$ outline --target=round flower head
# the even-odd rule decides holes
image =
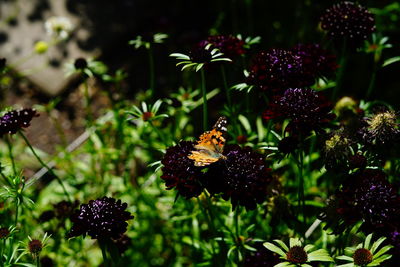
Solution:
[[[64,39],[68,38],[69,35],[73,29],[73,26],[71,22],[68,18],[64,17],[59,17],[53,16],[46,20],[45,25],[46,32],[51,36],[58,39]]]
[[[28,109],[13,110],[6,113],[2,116],[0,118],[0,137],[1,137],[5,134],[14,134],[23,128],[29,127],[30,126],[30,122],[34,116],[35,117],[39,116],[39,114],[33,109],[27,108]]]
[[[211,43],[214,47],[218,48],[225,56],[231,59],[233,59],[245,53],[246,52],[244,48],[245,42],[236,37],[235,37],[231,35],[217,35],[215,36],[209,36],[206,41],[207,43]]]
[[[78,210],[70,217],[73,225],[67,237],[73,237],[87,234],[93,238],[91,239],[96,239],[111,238],[116,239],[126,232],[127,228],[127,221],[134,217],[126,210],[127,204],[113,198],[104,197],[96,200],[92,200],[87,204],[82,204],[79,210]]]
[[[55,213],[55,217],[59,219],[64,219],[69,217],[73,214],[75,209],[79,206],[79,202],[77,201],[76,201],[72,203],[68,201],[63,200],[53,205]]]
[[[210,166],[205,178],[206,188],[211,192],[216,192],[216,188],[222,192],[222,197],[226,200],[230,199],[234,209],[238,205],[246,207],[247,210],[255,209],[257,204],[259,204],[266,200],[268,196],[268,188],[272,181],[272,177],[269,168],[267,168],[264,158],[261,154],[255,152],[249,147],[242,148],[237,145],[227,145],[224,150],[224,154],[226,158],[215,163]]]
[[[79,57],[81,58],[77,58],[74,62],[74,67],[78,70],[85,70],[83,69],[87,68],[88,64],[87,60],[85,58]]]
[[[378,145],[393,145],[394,142],[398,142],[400,139],[400,132],[399,125],[397,122],[397,116],[395,112],[391,111],[385,111],[376,114],[370,118],[367,118],[368,128],[365,132],[365,139],[370,143]]]
[[[330,102],[325,99],[322,94],[316,92],[316,91],[307,88],[303,89],[295,88],[297,89],[287,89],[281,97],[276,97],[269,106],[263,115],[264,119],[268,120],[277,118],[290,119],[290,122],[286,129],[289,132],[306,134],[313,130],[321,132],[323,125],[331,121],[335,116],[331,113],[331,107]]]
[[[281,49],[272,49],[267,52],[260,52],[255,58],[252,65],[250,67],[249,75],[246,82],[250,85],[255,85],[267,93],[272,94],[279,93],[288,88],[303,87],[311,86],[314,82],[314,76],[304,72],[303,65],[303,61],[301,56],[294,53],[293,51]]]
[[[386,179],[386,174],[379,170],[366,169],[352,174],[347,177],[341,189],[335,194],[337,215],[347,223],[352,224],[359,220],[364,222],[363,228],[366,229],[371,228],[374,230],[396,222],[400,214],[400,197],[396,191]]]
[[[336,56],[330,53],[326,50],[321,48],[320,44],[297,44],[293,49],[294,53],[302,58],[303,64],[304,72],[306,76],[314,76],[315,78],[320,77],[332,77],[338,67],[336,60]]]
[[[347,166],[347,162],[351,154],[351,141],[342,131],[338,131],[331,134],[325,141],[323,150],[324,152],[324,156],[325,166],[327,170],[331,170],[339,172],[348,170]]]
[[[201,168],[194,166],[194,161],[188,158],[189,154],[194,150],[194,146],[195,142],[181,141],[178,145],[168,148],[165,155],[161,162],[165,166],[161,169],[163,173],[161,177],[165,182],[166,186],[168,190],[175,188],[181,196],[188,198],[199,196],[203,190],[203,188],[200,182],[202,175]]]
[[[375,30],[375,21],[373,15],[365,8],[352,2],[345,1],[338,3],[327,9],[320,19],[322,29],[327,31],[329,37],[340,44],[346,39],[348,46],[359,47]]]

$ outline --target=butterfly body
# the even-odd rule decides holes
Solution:
[[[194,165],[199,167],[206,166],[217,161],[221,159],[227,159],[223,154],[223,150],[226,140],[224,136],[226,132],[226,127],[227,121],[225,117],[220,117],[216,123],[211,131],[208,131],[202,134],[199,139],[200,139],[194,147],[195,149],[187,158],[194,160]]]

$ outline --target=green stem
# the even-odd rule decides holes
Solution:
[[[110,267],[111,266],[107,256],[106,242],[103,240],[99,239],[99,241],[98,239],[99,245],[101,249],[104,262],[104,264],[106,267]]]
[[[239,227],[240,227],[239,221],[240,219],[239,217],[240,211],[239,207],[236,207],[234,214],[234,220],[235,230],[237,246],[236,254],[237,260],[237,264],[241,263],[240,262],[241,246],[240,229]]]
[[[203,99],[203,130],[206,131],[208,130],[208,115],[207,100],[206,83],[204,70],[205,69],[201,68],[201,84]]]
[[[204,208],[199,197],[197,197],[198,203],[201,210],[203,214],[206,218],[207,222],[209,228],[215,237],[215,233],[216,231],[215,226],[213,222],[213,219],[212,214],[210,211],[210,209],[204,209]],[[212,252],[213,256],[216,255],[214,243],[212,240],[210,243],[211,244]],[[208,200],[208,195],[207,198]]]
[[[3,255],[4,250],[5,246],[6,239],[3,239],[1,243],[0,252],[0,263],[2,267],[4,266]]]
[[[44,163],[42,159],[41,159],[33,148],[28,140],[21,130],[19,133],[24,140],[27,145],[33,154],[43,167],[47,169],[50,174],[53,175],[58,182],[61,186],[64,192],[64,193],[68,200],[69,201],[72,203],[71,199],[62,181],[61,180],[46,163]]]
[[[16,210],[14,222],[14,226],[17,227],[18,220],[19,208],[19,197],[18,195],[15,199],[15,208]]]
[[[9,158],[10,158],[12,164],[13,174],[15,175],[17,174],[16,169],[15,162],[13,154],[13,150],[12,145],[10,140],[11,136],[7,136],[5,139],[7,144],[9,154]]]
[[[368,100],[370,97],[375,87],[376,79],[377,68],[376,67],[376,63],[374,63],[373,71],[372,74],[368,88],[365,99]]]
[[[341,57],[339,65],[339,70],[338,75],[336,81],[336,85],[333,91],[332,96],[332,100],[335,101],[337,97],[339,92],[342,90],[344,79],[345,74],[347,66],[348,61],[348,57],[349,55],[347,51],[347,43],[346,38],[343,42],[341,54]]]
[[[87,122],[88,126],[91,126],[93,121],[93,115],[91,107],[91,101],[89,91],[89,86],[86,77],[83,77],[84,81],[84,91],[85,109],[87,118]]]
[[[164,144],[166,146],[168,146],[169,142],[167,142],[167,141],[164,134],[155,126],[154,125],[151,120],[150,122],[149,120],[149,123],[152,128],[157,134],[161,140]]]
[[[299,156],[299,162],[298,166],[299,172],[299,176],[298,195],[298,205],[301,210],[303,222],[303,227],[305,228],[306,226],[305,208],[304,183],[303,168],[304,162],[304,158],[303,151],[300,151]],[[302,232],[305,241],[305,230],[304,228]]]
[[[150,97],[153,97],[155,88],[155,73],[154,62],[154,58],[152,48],[151,46],[148,50],[149,63],[150,81]]]
[[[226,94],[227,101],[229,109],[231,109],[232,105],[231,96],[231,91],[229,87],[228,87],[226,75],[224,66],[222,64],[221,67],[221,71],[224,87]]]
[[[39,267],[40,267],[40,256],[38,255],[36,255],[36,266]]]

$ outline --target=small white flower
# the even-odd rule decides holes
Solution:
[[[68,38],[69,35],[73,29],[73,25],[69,19],[65,17],[61,17],[53,16],[46,20],[45,25],[46,32],[51,36],[62,40]]]

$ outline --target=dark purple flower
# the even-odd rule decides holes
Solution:
[[[247,210],[256,209],[256,204],[260,204],[267,199],[270,185],[272,181],[271,171],[267,166],[263,155],[255,152],[249,147],[242,148],[237,145],[227,145],[224,150],[225,159],[210,165],[205,177],[204,182],[207,189],[213,193],[222,193],[222,197],[226,200],[230,199],[234,209],[237,205],[246,207]]]
[[[59,219],[64,219],[69,217],[73,214],[75,209],[79,206],[79,201],[75,201],[72,203],[68,201],[63,200],[53,205],[55,214],[55,217]]]
[[[35,117],[39,116],[39,114],[33,109],[27,108],[26,109],[14,110],[10,111],[6,113],[1,117],[0,118],[0,137],[1,137],[5,134],[14,134],[23,128],[26,128],[30,126],[30,122],[34,116]]]
[[[310,75],[304,71],[303,62],[302,57],[290,50],[278,49],[272,49],[268,51],[259,53],[255,58],[252,65],[250,66],[249,75],[247,78],[247,84],[256,86],[265,92],[272,95],[279,94],[287,88],[298,88],[310,86],[315,83],[315,75]]]
[[[55,214],[54,211],[50,210],[46,210],[48,211],[44,211],[39,217],[39,221],[42,222],[47,222],[54,218]]]
[[[360,131],[363,135],[363,139],[368,143],[373,145],[384,146],[392,146],[400,141],[400,128],[399,123],[396,122],[398,118],[396,113],[392,111],[384,111],[373,115],[372,117],[366,119],[367,124],[365,128]]]
[[[327,220],[335,218],[342,221],[345,225],[350,226],[361,220],[364,222],[363,227],[367,232],[376,231],[396,223],[398,221],[400,213],[400,197],[397,192],[390,183],[386,180],[386,174],[379,170],[373,169],[366,169],[347,176],[341,188],[335,194],[333,205],[335,212],[331,211],[330,216]]]
[[[267,120],[279,118],[284,119],[289,119],[290,121],[285,131],[287,131],[298,134],[307,134],[313,130],[320,132],[322,131],[322,126],[334,119],[335,115],[330,111],[332,110],[331,103],[320,93],[308,88],[301,89],[296,88],[294,89],[287,89],[281,97],[276,97],[269,105],[268,109],[264,112],[263,117]]]
[[[373,16],[366,8],[352,2],[345,1],[338,3],[327,9],[320,19],[322,29],[326,30],[328,35],[331,39],[340,43],[344,40],[347,40],[349,46],[359,47],[365,39],[366,40],[375,30],[375,21]]]
[[[161,169],[163,173],[161,177],[165,182],[166,186],[168,190],[175,188],[179,194],[187,198],[195,197],[201,194],[203,187],[200,182],[203,175],[202,168],[194,166],[193,160],[189,159],[188,156],[194,150],[194,146],[197,142],[181,141],[178,145],[168,148],[164,157],[161,162],[165,166]]]
[[[294,53],[302,58],[304,72],[306,76],[312,76],[316,78],[321,77],[332,77],[339,65],[336,62],[336,56],[332,54],[328,51],[324,49],[318,44],[297,44],[293,49]]]
[[[10,232],[8,228],[4,227],[1,227],[0,230],[0,239],[5,239],[9,236]]]
[[[212,58],[212,54],[211,53],[212,49],[206,49],[207,44],[209,44],[205,41],[203,41],[198,43],[190,50],[189,55],[191,61],[197,63],[203,63],[208,64],[206,63],[211,63]]]
[[[87,234],[93,238],[91,239],[99,239],[110,238],[117,239],[126,232],[128,223],[125,221],[132,219],[133,217],[130,212],[126,211],[127,203],[122,203],[120,199],[116,201],[114,198],[104,197],[96,200],[92,200],[87,204],[82,204],[79,210],[78,210],[70,217],[73,225],[67,237],[73,237]]]
[[[88,64],[86,59],[81,57],[82,58],[77,58],[74,63],[74,67],[79,70],[85,70],[83,69],[87,68]]]
[[[214,36],[209,36],[206,41],[206,42],[210,43],[215,47],[219,49],[224,55],[225,56],[231,59],[233,59],[245,53],[246,51],[244,47],[245,43],[245,42],[234,36],[230,35],[218,35]]]

